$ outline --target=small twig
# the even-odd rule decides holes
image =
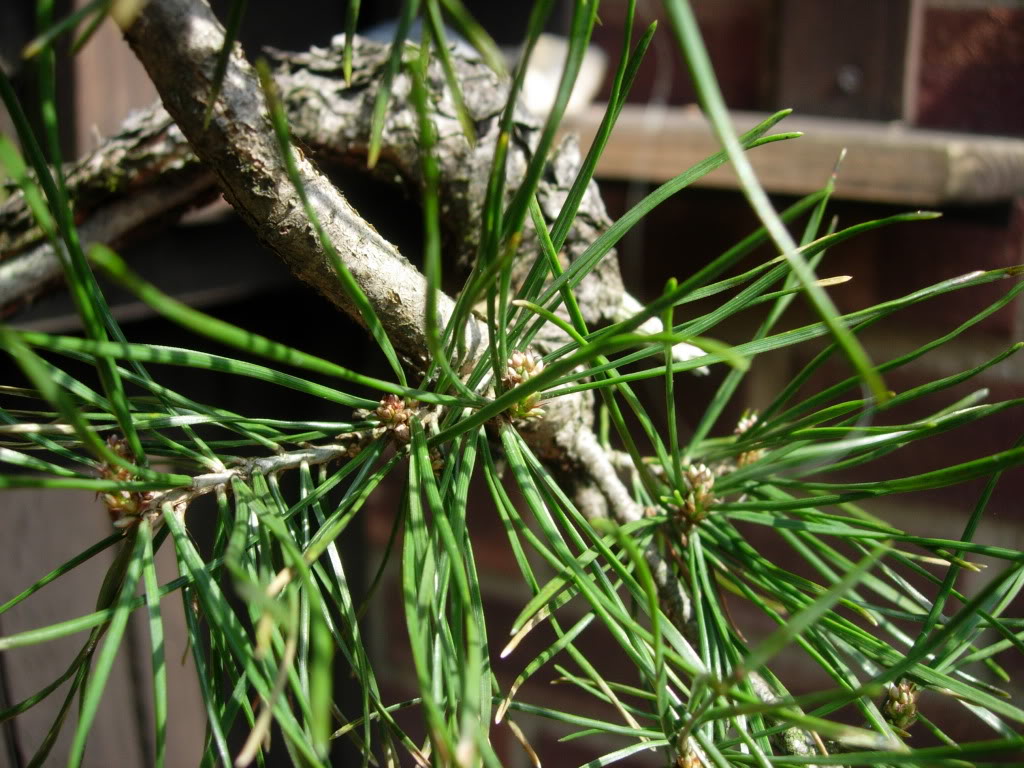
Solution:
[[[154,515],[154,522],[159,522],[159,510],[169,502],[180,517],[191,503],[197,498],[221,488],[229,487],[233,479],[247,480],[256,473],[265,475],[298,468],[305,462],[311,465],[322,464],[351,456],[351,444],[330,444],[321,446],[312,446],[303,450],[247,460],[239,466],[194,476],[190,487],[172,489],[152,494],[148,497],[146,508],[142,513]]]
[[[588,428],[582,428],[577,433],[575,449],[581,463],[582,470],[586,472],[607,499],[612,515],[618,523],[623,524],[642,519],[644,515],[644,508],[634,501],[619,477],[612,461],[592,430]],[[659,591],[661,599],[669,609],[669,614],[682,626],[690,620],[692,608],[690,598],[668,564],[652,543],[644,553]]]
[[[99,210],[77,228],[84,248],[94,243],[102,243],[118,247],[131,232],[175,211],[184,209],[212,187],[214,179],[209,173],[201,172],[182,179],[181,183],[170,185],[153,185],[128,198],[121,199]],[[62,270],[58,256],[49,242],[45,240],[15,257],[0,261],[0,316],[8,315],[21,304],[29,303],[50,284],[60,279]]]

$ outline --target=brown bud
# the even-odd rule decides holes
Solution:
[[[887,721],[900,730],[906,731],[916,723],[918,715],[917,701],[920,691],[914,683],[906,679],[902,679],[898,684],[889,687],[886,699],[882,708]]]
[[[382,425],[373,431],[374,436],[379,437],[389,430],[395,439],[406,444],[411,440],[410,422],[416,409],[416,401],[407,401],[395,394],[387,394],[381,400],[375,412]]]

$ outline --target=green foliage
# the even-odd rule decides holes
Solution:
[[[169,717],[162,603],[181,598],[208,722],[203,765],[259,762],[273,722],[296,765],[327,765],[332,740],[350,740],[365,757],[434,765],[499,765],[491,740],[496,723],[521,713],[562,723],[573,737],[621,745],[586,765],[605,765],[653,750],[664,765],[981,765],[1022,747],[1023,712],[1001,686],[1009,677],[996,655],[1023,651],[1022,619],[1006,616],[1024,584],[1024,552],[973,541],[1001,473],[1024,464],[1024,444],[905,478],[885,474],[884,457],[944,432],[1018,413],[1023,401],[988,402],[984,392],[945,405],[926,418],[899,423],[899,407],[960,384],[1020,350],[1020,343],[973,369],[891,395],[880,378],[955,338],[1021,294],[1019,267],[972,273],[848,314],[839,313],[813,271],[831,248],[865,231],[934,217],[920,212],[822,232],[834,180],[780,214],[771,207],[743,154],[796,134],[770,134],[785,112],[735,137],[687,2],[666,0],[666,11],[723,150],[651,192],[564,270],[557,257],[652,36],[653,26],[633,44],[633,1],[627,4],[626,38],[604,121],[559,215],[548,223],[535,196],[597,14],[597,1],[574,3],[571,43],[558,95],[521,186],[506,191],[505,155],[527,57],[551,10],[551,2],[536,3],[489,179],[478,256],[447,327],[437,317],[442,221],[433,135],[423,83],[429,56],[438,54],[451,89],[457,89],[441,20],[449,21],[497,67],[496,49],[456,0],[406,0],[375,107],[369,164],[376,162],[393,79],[402,66],[412,72],[421,141],[429,368],[413,387],[375,310],[316,221],[294,166],[287,122],[264,68],[263,87],[293,185],[342,283],[392,368],[394,381],[370,377],[186,307],[137,275],[110,248],[96,246],[88,259],[160,314],[188,331],[289,369],[328,376],[332,387],[285,371],[195,349],[126,342],[99,289],[78,239],[57,153],[52,47],[58,36],[109,11],[111,2],[92,2],[56,25],[41,1],[42,30],[30,50],[42,61],[43,136],[37,139],[1,72],[0,89],[32,172],[9,140],[0,136],[0,159],[58,252],[86,334],[82,338],[0,328],[3,345],[31,386],[4,390],[32,408],[0,407],[0,488],[94,489],[110,510],[118,530],[1,604],[0,616],[111,546],[119,550],[93,613],[0,638],[4,653],[88,631],[81,650],[54,683],[0,713],[0,721],[20,715],[74,681],[34,764],[44,764],[78,691],[81,695],[68,764],[78,766],[129,616],[146,609],[154,680],[155,765],[165,761]],[[576,302],[575,288],[640,220],[663,202],[725,162],[732,163],[763,226],[700,269],[680,275],[635,316],[603,329],[589,329]],[[621,443],[633,472],[628,503],[644,514],[591,521],[523,436],[539,405],[591,389],[601,393],[602,453]],[[162,385],[153,364],[167,364],[255,379],[359,411],[347,422],[282,421],[197,402]],[[857,335],[875,323],[912,320],[917,303],[1002,280],[1006,294],[943,336],[899,357],[872,365]],[[509,628],[487,616],[468,519],[472,479],[480,477],[531,598]],[[960,539],[918,535],[881,519],[855,501],[952,486],[977,478],[989,478]],[[378,588],[387,561],[397,568],[417,698],[396,702],[385,697],[361,619],[367,607],[397,599]],[[354,594],[338,544],[382,482],[401,489],[392,537],[368,594]],[[748,417],[735,429],[721,419],[759,355],[824,338],[830,341],[758,418]],[[679,434],[674,406],[688,370],[722,364],[730,367],[688,441]],[[993,739],[957,744],[929,714],[920,693],[953,698]],[[519,695],[521,686],[549,664],[588,701],[571,713]],[[187,503],[205,491],[217,498],[213,551],[200,551],[188,533]],[[459,339],[477,301],[486,301],[489,347],[465,377]],[[781,653],[830,679],[826,689],[793,697],[772,670]],[[779,627],[762,638],[746,639],[728,614],[727,597],[748,603]],[[539,254],[521,289],[511,288],[511,263],[527,225],[538,230]],[[716,328],[738,312],[759,312],[760,326],[748,341],[730,346],[714,339]],[[611,679],[590,649],[597,633],[614,643],[634,674]],[[509,687],[494,674],[487,642],[508,631],[506,650],[520,670]],[[823,391],[803,385],[839,352],[855,374]],[[776,330],[785,309],[802,292],[820,317],[803,327]],[[642,378],[663,382],[667,423],[630,388]],[[528,348],[545,323],[562,329],[566,343],[540,360]],[[152,556],[170,540],[180,577],[159,585]],[[519,659],[521,640],[542,625],[556,636],[535,657]],[[342,711],[334,700],[339,668],[358,688],[358,707]],[[974,596],[957,587],[961,570],[978,570],[983,555],[991,576]],[[214,99],[246,2],[233,2],[228,42],[215,70]],[[675,320],[675,307],[714,298],[718,305]],[[399,710],[416,710],[427,737],[398,723]],[[705,352],[683,363],[667,353],[685,341]],[[227,735],[240,726],[250,735],[240,754],[232,754]],[[404,41],[416,13],[426,16],[422,42]],[[686,590],[686,610],[665,600],[666,583]],[[94,378],[72,377],[63,360],[92,365]],[[914,747],[909,730],[933,734],[940,746]],[[665,321],[660,335],[637,332],[648,317]],[[771,552],[750,543],[759,528],[774,538]],[[754,263],[756,247],[769,243],[780,256]],[[839,481],[836,471],[853,467],[870,480]],[[350,3],[345,29],[354,30],[359,3]],[[456,97],[467,137],[473,129]]]

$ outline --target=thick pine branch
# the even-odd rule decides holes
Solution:
[[[117,133],[67,171],[68,184],[86,242],[102,242],[117,247],[169,224],[190,205],[206,202],[217,180],[197,158],[182,132],[160,104],[133,114]],[[274,75],[294,135],[303,149],[322,164],[341,164],[366,172],[365,159],[370,133],[370,115],[389,47],[356,38],[356,65],[351,86],[345,86],[341,73],[342,39],[333,47],[295,54],[273,51]],[[475,253],[490,163],[498,136],[498,118],[508,86],[480,61],[455,53],[452,57],[478,132],[473,147],[465,140],[441,72],[430,71],[428,102],[439,139],[435,151],[439,172],[443,221],[455,268],[466,268]],[[19,194],[0,207],[0,314],[10,314],[60,279],[59,262],[34,226]],[[403,186],[414,197],[418,197],[420,165],[415,109],[410,100],[410,79],[402,73],[396,79],[384,131],[382,159],[371,173],[384,183]],[[619,318],[623,291],[614,254],[609,254],[579,288],[579,300],[587,321],[596,324]],[[575,140],[569,139],[556,151],[537,197],[549,221],[554,219],[574,179],[580,162]],[[609,223],[595,184],[590,184],[562,252],[570,262],[583,252]],[[519,113],[507,165],[510,193],[516,189],[528,162],[541,125],[532,115]],[[331,273],[325,275],[293,258],[288,263],[338,307],[346,307]],[[538,251],[528,231],[518,259],[521,270],[529,266]],[[347,240],[335,244],[343,250]]]
[[[204,126],[214,64],[224,41],[223,29],[206,3],[183,0],[161,0],[149,3],[124,34],[161,95],[164,104],[202,162],[214,172],[223,195],[262,242],[287,263],[293,272],[351,315],[360,316],[352,299],[343,290],[329,259],[296,196],[275,139],[255,72],[237,45],[231,53],[221,92],[208,125]],[[426,305],[426,281],[419,271],[365,221],[323,173],[311,161],[300,155],[297,159],[298,174],[325,232],[378,314],[395,346],[416,359],[426,348],[423,319]],[[479,325],[469,324],[469,349],[478,348],[484,338]],[[454,303],[446,297],[439,298],[440,316],[450,316]]]
[[[114,244],[167,223],[193,203],[206,201],[216,186],[263,243],[307,283],[358,321],[359,313],[342,288],[288,178],[254,70],[236,44],[208,127],[204,126],[214,65],[223,42],[223,29],[204,0],[152,0],[124,33],[162,96],[163,104],[133,115],[119,132],[69,171],[68,180],[86,240]],[[295,138],[319,160],[364,168],[376,85],[388,54],[388,47],[358,39],[351,86],[343,82],[341,44],[300,54],[273,52],[276,80]],[[428,86],[438,140],[435,150],[440,172],[443,222],[456,256],[453,261],[464,267],[471,261],[480,235],[481,210],[508,86],[479,60],[453,55],[467,107],[477,127],[476,143],[467,143],[439,67],[432,68]],[[426,279],[362,217],[312,161],[299,153],[300,178],[326,233],[376,311],[393,343],[414,365],[426,362],[425,320]],[[591,516],[611,513],[623,523],[636,518],[638,508],[619,483],[592,432],[593,414],[591,393],[580,393],[545,404],[546,417],[522,430],[527,443],[579,489],[577,499]],[[48,244],[35,242],[30,216],[17,196],[0,210],[0,270],[7,288],[0,296],[0,308],[10,311],[56,278],[60,270]],[[410,79],[402,74],[395,81],[385,129],[382,157],[374,172],[381,180],[419,191],[420,158]],[[625,296],[613,252],[577,288],[578,301],[588,324],[620,319]],[[581,163],[577,146],[570,138],[557,151],[537,192],[546,219],[554,221]],[[590,184],[561,254],[570,262],[582,253],[609,223],[595,184]],[[510,196],[524,176],[541,125],[531,114],[518,113],[506,169]],[[656,552],[647,552],[673,614],[686,616],[685,595]],[[482,355],[487,336],[484,324],[470,314],[465,333],[472,358]],[[527,231],[517,268],[524,273],[538,253],[532,235]],[[441,320],[449,318],[454,302],[443,294],[438,301]],[[198,490],[195,486],[176,495],[183,508]],[[222,482],[203,475],[201,493]]]

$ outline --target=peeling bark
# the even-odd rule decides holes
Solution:
[[[353,299],[344,292],[329,259],[294,192],[274,137],[254,71],[238,45],[232,51],[221,91],[208,126],[204,126],[204,116],[212,84],[213,66],[223,41],[223,29],[206,4],[184,0],[167,0],[149,3],[124,34],[161,95],[165,106],[201,161],[212,170],[225,197],[260,240],[290,266],[291,271],[357,320],[360,316]],[[426,300],[426,282],[422,275],[364,220],[323,173],[300,152],[296,160],[300,180],[326,234],[375,309],[394,345],[412,359],[421,361],[426,348],[423,323]],[[484,338],[478,324],[468,324],[467,348],[479,352]],[[439,316],[449,318],[454,305],[448,297],[440,296]]]
[[[341,37],[329,48],[314,48],[304,53],[270,52],[275,78],[295,137],[303,151],[322,164],[341,164],[365,172],[386,183],[404,187],[415,199],[421,183],[415,109],[410,101],[411,80],[404,73],[396,77],[384,130],[382,156],[376,167],[368,172],[365,162],[370,133],[370,115],[389,47],[357,37],[352,85],[345,84],[341,70]],[[95,221],[96,238],[83,231],[85,241],[102,241],[117,247],[130,232],[124,225],[124,211],[135,203],[133,223],[171,221],[167,216],[188,206],[162,204],[192,188],[199,200],[217,182],[192,150],[186,137],[161,105],[134,113],[117,134],[67,170],[68,184],[79,222]],[[432,66],[427,84],[438,141],[435,153],[441,175],[441,207],[452,264],[466,268],[474,259],[491,159],[498,136],[498,121],[509,87],[480,61],[453,51],[454,65],[463,85],[465,101],[478,129],[474,147],[464,137],[439,65]],[[33,273],[50,280],[59,276],[59,264],[47,245],[36,245],[40,235],[17,194],[0,208],[0,287],[0,309],[5,315],[41,288],[24,280],[15,283],[5,278],[29,271],[16,263],[32,251]],[[616,256],[611,252],[577,289],[578,299],[587,322],[597,325],[616,319],[623,293]],[[567,138],[554,154],[538,190],[538,201],[548,220],[553,222],[579,169],[580,155],[574,138]],[[590,185],[562,251],[567,261],[575,260],[610,223],[595,184]],[[521,181],[542,126],[534,116],[518,112],[507,164],[510,196]],[[344,309],[332,276],[285,258],[300,277]],[[528,228],[520,250],[519,269],[524,275],[536,255],[534,239]],[[218,102],[221,117],[245,113],[225,90]],[[210,84],[203,74],[192,94],[192,109],[207,98]],[[269,144],[258,162],[277,157],[271,135]],[[148,203],[141,199],[154,187]],[[46,262],[44,273],[35,265]]]

